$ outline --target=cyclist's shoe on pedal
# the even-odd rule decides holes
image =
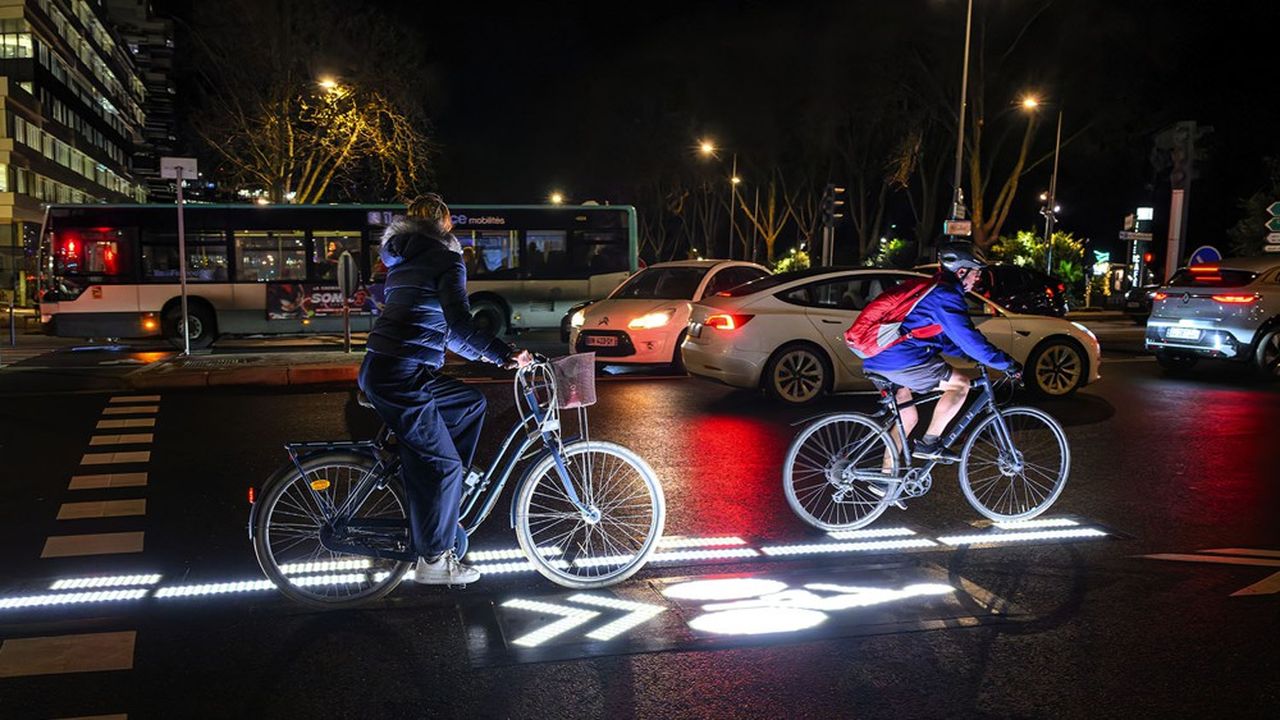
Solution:
[[[883,498],[886,493],[886,489],[875,483],[868,482],[866,485],[868,491],[877,497]],[[906,510],[907,508],[904,502],[900,499],[892,503],[893,506],[901,510]]]
[[[480,571],[473,567],[462,563],[451,548],[433,562],[429,562],[424,558],[419,558],[413,573],[413,579],[415,583],[430,585],[464,585],[478,581],[481,576]]]
[[[959,455],[953,451],[943,446],[940,441],[931,443],[927,443],[920,441],[915,444],[912,454],[914,458],[935,461],[946,464],[956,463],[960,461]]]

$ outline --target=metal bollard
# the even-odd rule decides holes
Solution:
[[[9,323],[10,347],[16,347],[16,325],[14,307],[14,303],[12,298],[9,303]]]

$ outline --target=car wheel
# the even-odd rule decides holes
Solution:
[[[1264,378],[1271,380],[1280,380],[1280,327],[1270,331],[1259,341],[1254,358],[1256,371]]]
[[[191,349],[202,349],[211,346],[216,337],[216,322],[213,312],[201,303],[188,303],[188,338]],[[180,305],[173,305],[165,314],[163,320],[164,334],[167,341],[174,347],[180,350],[184,349],[184,339],[182,331],[182,313]]]
[[[471,305],[472,321],[476,329],[494,337],[502,337],[507,333],[508,327],[505,309],[493,302],[482,300]]]
[[[1030,376],[1030,387],[1039,394],[1046,397],[1064,397],[1073,394],[1085,381],[1087,374],[1087,362],[1084,354],[1078,344],[1064,340],[1050,340],[1037,347],[1028,359],[1025,372]]]
[[[676,340],[672,360],[670,367],[672,374],[683,375],[687,374],[683,359],[681,347],[687,336],[687,331],[682,330]]]
[[[771,397],[791,404],[800,405],[811,402],[828,391],[832,381],[832,369],[824,353],[819,349],[807,343],[793,343],[778,350],[766,365],[763,383],[766,391]]]
[[[1157,362],[1163,369],[1172,373],[1176,373],[1190,370],[1197,364],[1199,359],[1197,356],[1165,352],[1157,352],[1155,355]]]

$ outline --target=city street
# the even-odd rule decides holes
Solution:
[[[829,537],[795,518],[781,493],[781,463],[796,422],[828,410],[873,408],[870,394],[838,396],[804,409],[784,408],[757,394],[663,373],[601,378],[591,435],[626,445],[648,460],[662,480],[667,500],[666,539],[648,568],[621,586],[582,593],[559,588],[522,565],[516,547],[506,516],[510,488],[470,547],[496,569],[465,590],[403,586],[364,610],[319,612],[292,604],[265,585],[246,532],[249,489],[286,461],[285,441],[369,438],[379,427],[373,413],[356,405],[350,386],[130,391],[109,362],[133,356],[121,351],[81,362],[64,353],[34,357],[0,372],[0,459],[6,493],[0,516],[0,639],[30,642],[39,660],[20,673],[10,658],[0,658],[0,717],[644,717],[1264,717],[1280,703],[1274,644],[1280,630],[1280,537],[1274,451],[1261,440],[1280,423],[1280,388],[1209,363],[1184,378],[1167,376],[1140,349],[1141,329],[1119,320],[1090,323],[1104,343],[1103,379],[1068,400],[1032,401],[1066,426],[1073,454],[1070,482],[1041,528],[993,529],[963,500],[952,469],[937,471],[932,492],[882,516],[861,535]],[[473,377],[491,409],[481,457],[487,461],[513,415],[510,385],[503,378]],[[785,590],[824,600],[789,627],[778,610],[749,614],[751,599]],[[22,392],[17,375],[43,377],[60,391]],[[63,675],[58,667],[87,665],[98,671]],[[114,576],[117,584],[66,581]],[[1018,541],[990,537],[1032,532]]]

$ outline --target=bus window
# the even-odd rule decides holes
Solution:
[[[530,230],[525,233],[525,253],[522,268],[524,274],[532,278],[546,277],[551,278],[572,277],[568,266],[567,231],[543,230]]]
[[[464,262],[469,262],[468,268],[469,278],[474,274],[475,279],[493,279],[514,278],[521,264],[515,231],[465,231],[457,236],[463,247]],[[471,254],[466,251],[471,248]],[[474,273],[471,272],[474,265]]]
[[[628,256],[629,246],[629,239],[624,231],[575,231],[570,252],[570,272],[572,277],[580,277],[630,271],[630,264]]]
[[[97,282],[122,282],[129,281],[134,272],[133,263],[133,243],[127,240],[122,231],[102,228],[64,230],[57,234],[53,251],[54,273],[87,277]]]
[[[224,234],[220,232],[188,232],[185,238],[187,249],[187,278],[189,282],[225,282],[229,281],[227,248]],[[142,257],[142,276],[145,281],[156,282],[171,282],[179,280],[178,248],[176,234],[146,232],[143,238],[141,251]]]
[[[358,264],[359,260],[361,237],[359,232],[349,231],[312,231],[314,276],[316,280],[337,282],[337,263],[344,251],[349,251]]]
[[[305,233],[301,231],[269,231],[239,230],[234,232],[238,265],[238,279],[242,281],[257,282],[306,279],[306,265]]]

